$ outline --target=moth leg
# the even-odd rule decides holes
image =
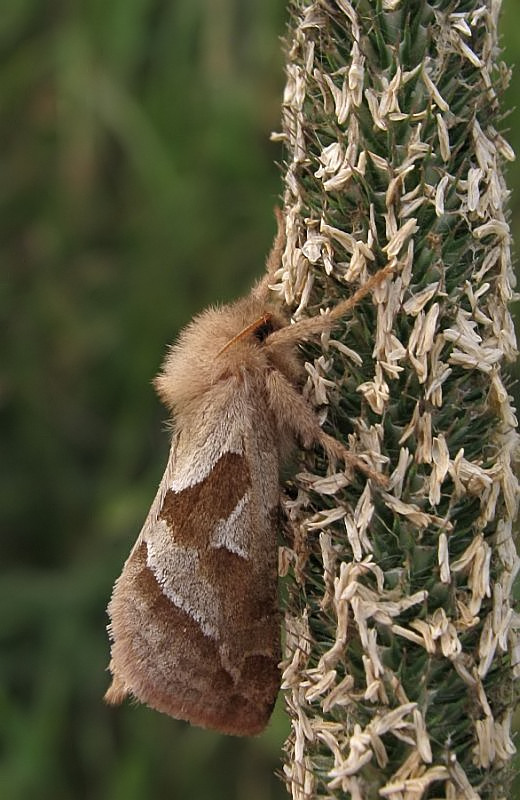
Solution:
[[[275,370],[267,373],[266,384],[270,406],[277,420],[284,426],[291,430],[307,450],[315,443],[322,446],[331,462],[341,461],[362,472],[368,477],[380,484],[386,485],[386,477],[369,467],[362,458],[351,452],[341,443],[323,431],[314,412],[302,396],[282,374]]]
[[[277,231],[269,254],[266,263],[266,274],[257,284],[252,291],[258,299],[262,301],[268,300],[269,296],[269,285],[273,280],[274,274],[281,265],[282,256],[286,241],[285,230],[285,218],[282,211],[279,207],[275,207],[274,211],[277,222]]]

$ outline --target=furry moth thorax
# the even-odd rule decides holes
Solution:
[[[388,270],[381,270],[327,315],[291,323],[270,299],[269,284],[279,264],[284,243],[283,218],[278,214],[279,229],[267,265],[267,275],[244,300],[202,312],[185,328],[169,351],[154,386],[173,415],[173,435],[166,471],[140,534],[116,582],[109,606],[112,683],[104,698],[115,705],[129,695],[170,716],[229,734],[248,735],[260,732],[268,722],[280,686],[280,619],[277,595],[277,527],[279,512],[279,467],[296,440],[306,447],[321,446],[329,457],[360,469],[370,478],[381,483],[384,478],[322,430],[315,413],[300,392],[302,368],[296,344],[327,329],[387,276]]]

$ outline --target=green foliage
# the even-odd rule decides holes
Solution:
[[[283,30],[283,10],[278,3],[124,0],[40,4],[32,0],[6,4],[0,19],[0,39],[4,68],[0,77],[2,176],[0,195],[2,218],[1,257],[9,279],[2,283],[1,305],[5,368],[1,385],[3,453],[0,484],[3,537],[0,628],[2,642],[0,795],[5,798],[140,800],[168,798],[272,798],[286,794],[274,773],[287,724],[281,713],[261,740],[239,741],[199,731],[142,708],[107,709],[100,700],[109,682],[105,608],[112,586],[152,500],[167,453],[166,414],[155,399],[150,383],[169,343],[194,312],[212,301],[227,300],[243,292],[262,267],[274,228],[272,209],[281,185],[274,161],[281,153],[267,138],[278,125],[283,66],[278,36]]]
[[[284,31],[284,4],[277,0],[81,0],[75,3],[18,0],[4,3],[0,17],[1,215],[0,254],[6,275],[0,293],[4,365],[0,387],[2,446],[0,477],[2,547],[0,595],[0,795],[11,800],[160,800],[209,799],[265,800],[286,795],[273,773],[288,726],[281,711],[263,738],[244,742],[195,730],[143,708],[106,709],[100,700],[108,683],[105,608],[113,581],[137,534],[160,477],[169,444],[161,422],[165,417],[149,386],[168,343],[194,312],[210,302],[239,296],[261,270],[274,227],[271,211],[282,185],[274,163],[282,154],[267,138],[278,127],[283,65],[278,38]],[[515,0],[504,0],[506,60],[520,61],[519,11]],[[510,141],[520,151],[518,114],[512,114]],[[520,199],[511,203],[515,220],[520,224]],[[520,80],[517,74],[508,99],[513,104]],[[509,175],[519,184],[519,165]]]

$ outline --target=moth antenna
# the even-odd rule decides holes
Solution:
[[[338,303],[327,315],[303,319],[271,333],[266,340],[266,346],[275,346],[301,340],[311,336],[319,334],[324,330],[333,326],[337,320],[349,312],[368,294],[385,280],[393,271],[393,265],[388,265],[378,271],[373,275],[347,299]]]
[[[274,211],[277,223],[277,231],[269,254],[266,263],[266,274],[256,285],[252,291],[253,295],[261,301],[266,301],[269,297],[269,284],[272,283],[275,273],[281,265],[282,254],[286,243],[285,224],[285,218],[282,211],[279,207],[275,207]]]
[[[243,329],[224,345],[217,354],[217,358],[230,347],[245,337],[252,332],[260,328],[271,321],[271,314],[264,314],[258,318]]]

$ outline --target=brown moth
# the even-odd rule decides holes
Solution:
[[[331,460],[342,460],[382,483],[382,477],[322,430],[314,411],[301,395],[302,365],[294,345],[329,328],[387,276],[389,269],[380,270],[349,299],[338,304],[329,314],[292,324],[269,298],[269,284],[279,264],[284,243],[283,218],[278,212],[278,231],[267,265],[267,274],[248,296],[221,308],[210,308],[193,319],[170,350],[154,386],[174,417],[174,432],[166,470],[142,530],[116,583],[109,603],[112,683],[105,696],[107,703],[119,704],[128,694],[159,711],[201,726],[237,736],[260,733],[269,720],[280,685],[280,618],[277,595],[277,522],[280,498],[279,468],[298,440],[306,448],[320,444]]]

